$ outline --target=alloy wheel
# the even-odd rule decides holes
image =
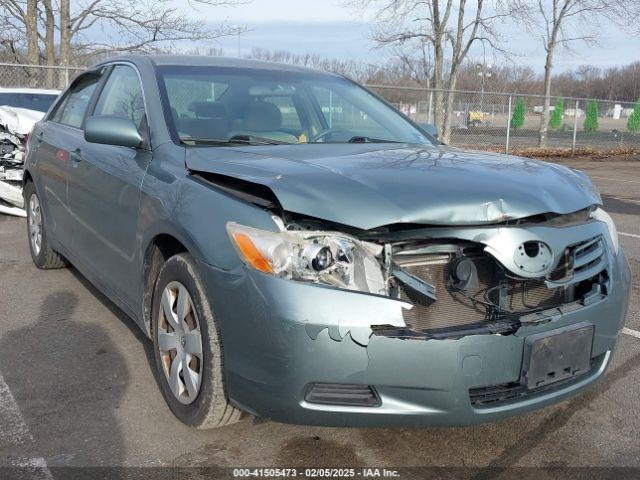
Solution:
[[[158,347],[165,377],[173,394],[177,400],[184,404],[190,404],[195,401],[201,386],[203,375],[203,355],[202,340],[200,326],[191,296],[184,285],[178,282],[174,281],[167,285],[163,291],[159,313],[157,339]]]
[[[36,257],[39,255],[42,247],[42,217],[40,205],[37,195],[34,192],[29,199],[29,219],[28,223],[29,227],[29,236],[32,249]]]

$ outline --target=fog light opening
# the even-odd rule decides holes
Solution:
[[[377,407],[381,405],[381,401],[377,393],[373,387],[369,385],[349,384],[321,383],[312,383],[307,388],[307,392],[305,396],[305,401],[316,404],[331,405],[337,405],[359,407]]]

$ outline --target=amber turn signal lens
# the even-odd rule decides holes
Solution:
[[[261,254],[252,241],[247,235],[240,233],[234,233],[233,237],[240,252],[243,256],[246,262],[256,269],[265,273],[273,273],[273,270],[268,260]]]

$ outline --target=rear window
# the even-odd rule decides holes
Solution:
[[[22,108],[45,112],[48,110],[57,97],[58,96],[53,94],[31,93],[0,93],[0,105],[9,106],[17,108]]]

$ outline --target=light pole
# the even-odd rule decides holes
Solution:
[[[240,26],[236,25],[232,27],[232,32],[236,34],[237,36],[237,58],[241,57],[241,37],[242,29]]]
[[[481,81],[481,92],[480,111],[483,111],[484,98],[485,88],[485,78],[491,78],[492,74],[491,67],[493,66],[484,64],[477,64],[476,67],[478,71],[478,76],[480,76],[482,80]]]

